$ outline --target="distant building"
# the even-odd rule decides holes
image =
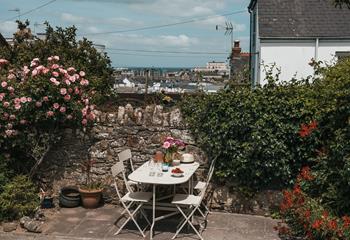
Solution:
[[[197,67],[193,69],[194,72],[202,75],[202,77],[203,79],[200,80],[212,80],[214,81],[219,80],[223,80],[223,79],[228,77],[229,75],[229,71],[230,71],[228,66],[227,63],[223,62],[217,62],[213,61],[207,63],[206,67]]]
[[[250,4],[248,8],[250,13],[250,25],[251,73],[251,79],[254,85],[262,84],[266,83],[265,78],[264,65],[276,64],[276,67],[281,69],[280,79],[288,81],[294,77],[301,78],[306,77],[313,74],[313,68],[308,64],[312,58],[317,61],[330,61],[339,57],[350,56],[350,10],[346,8],[335,8],[332,0],[300,0],[296,1],[286,0],[251,0]]]

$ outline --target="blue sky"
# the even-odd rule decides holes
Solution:
[[[228,53],[230,45],[230,37],[224,35],[224,30],[218,31],[214,30],[216,25],[225,25],[226,20],[232,22],[234,27],[234,39],[240,40],[244,51],[248,51],[249,31],[249,15],[247,11],[249,0],[58,0],[31,13],[21,17],[21,20],[29,19],[32,25],[36,22],[35,32],[43,32],[44,27],[40,24],[47,20],[53,26],[68,26],[73,25],[77,26],[79,35],[85,36],[97,44],[104,44],[114,66],[165,67],[184,67],[203,66],[209,61],[225,61],[228,55],[222,54],[214,55],[210,53]],[[22,13],[49,2],[49,0],[0,0],[0,32],[6,37],[10,37],[17,27],[14,21],[4,21],[16,15],[11,9],[19,8]],[[95,33],[126,30],[193,20],[204,19],[206,20],[173,26],[139,31],[123,32],[108,34],[97,34]],[[138,52],[135,50],[178,52],[186,53],[180,53]],[[227,16],[220,16],[224,14],[244,10],[246,12]],[[193,55],[185,52],[205,52],[205,55]]]

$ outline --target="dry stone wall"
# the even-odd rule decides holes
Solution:
[[[92,178],[108,182],[110,178],[110,167],[118,161],[118,153],[130,147],[132,153],[132,159],[136,167],[151,159],[156,151],[161,149],[161,140],[167,136],[183,139],[187,143],[186,151],[194,154],[196,159],[201,165],[197,178],[205,178],[205,171],[208,167],[208,160],[204,152],[196,144],[185,124],[179,109],[175,107],[169,109],[159,105],[151,105],[141,108],[128,105],[117,107],[117,110],[105,112],[96,110],[97,121],[89,134],[76,130],[68,129],[62,133],[62,140],[52,148],[41,167],[38,177],[44,187],[52,189],[57,194],[62,186],[77,185],[85,180],[81,165],[88,159],[92,159],[96,162],[92,169]],[[277,202],[279,194],[275,192],[260,193],[256,198],[248,200],[227,186],[219,186],[212,184],[208,196],[208,200],[212,207],[216,209],[233,212],[264,214]],[[104,194],[106,201],[114,202],[115,198],[114,191],[112,187],[105,189]]]

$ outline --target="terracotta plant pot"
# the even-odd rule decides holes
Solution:
[[[84,208],[96,208],[98,207],[101,200],[102,194],[103,189],[87,190],[79,188],[79,191],[81,196],[82,204]]]

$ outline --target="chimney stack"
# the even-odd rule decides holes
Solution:
[[[241,51],[240,42],[239,40],[235,40],[234,43],[234,45],[232,51],[232,56],[235,57],[240,57]]]

